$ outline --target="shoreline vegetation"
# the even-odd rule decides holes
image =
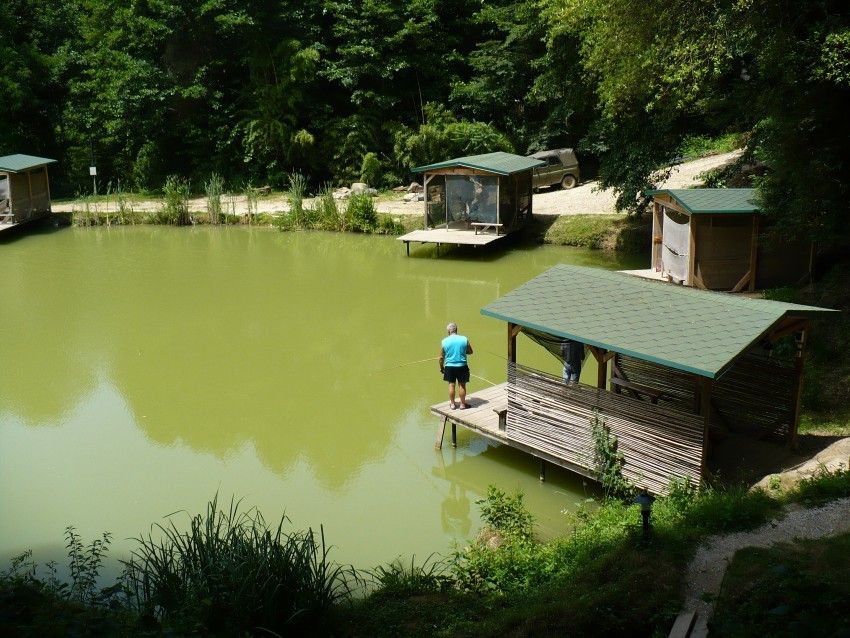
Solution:
[[[334,563],[324,529],[299,531],[285,518],[270,526],[256,509],[243,510],[235,498],[221,507],[217,496],[186,526],[172,518],[136,539],[137,547],[123,563],[126,572],[112,584],[102,588],[98,574],[110,545],[109,533],[86,544],[71,526],[66,529],[70,582],[59,580],[55,563],[38,566],[29,551],[13,559],[11,566],[0,573],[0,624],[23,636],[62,635],[219,635],[408,636],[666,635],[681,607],[686,569],[698,545],[712,535],[753,529],[780,516],[787,505],[809,508],[850,495],[850,470],[843,468],[833,471],[822,470],[789,489],[747,489],[744,485],[697,490],[689,483],[677,483],[653,505],[651,535],[642,536],[639,509],[630,499],[609,497],[565,515],[566,535],[543,543],[534,538],[534,520],[524,507],[522,494],[507,494],[491,486],[479,502],[484,526],[475,538],[444,556],[395,561],[366,571]],[[819,590],[810,588],[789,594],[788,604],[798,608]],[[818,553],[817,544],[795,544],[796,566],[802,570],[806,551]],[[734,612],[723,604],[731,598],[727,591],[718,601],[718,619]],[[840,621],[841,609],[824,609],[813,622],[822,623],[830,612]]]

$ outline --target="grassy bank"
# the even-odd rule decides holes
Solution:
[[[22,635],[166,634],[171,635],[251,635],[425,636],[666,635],[680,607],[684,569],[698,544],[709,535],[753,528],[776,516],[786,503],[815,504],[850,494],[850,471],[841,471],[807,480],[792,492],[777,495],[737,488],[697,492],[681,484],[654,504],[652,535],[642,538],[638,506],[615,500],[581,508],[564,523],[573,532],[544,544],[534,540],[532,519],[523,506],[521,495],[507,495],[492,488],[481,503],[485,526],[475,539],[444,558],[384,565],[365,573],[333,564],[322,533],[290,531],[288,521],[269,527],[255,511],[241,514],[233,507],[220,511],[214,501],[206,513],[192,518],[186,532],[166,525],[156,537],[141,537],[122,580],[105,589],[94,586],[99,559],[92,559],[92,549],[78,541],[71,555],[73,583],[62,585],[24,556],[0,577],[0,623]],[[371,593],[363,597],[354,595],[366,585]]]
[[[573,246],[594,249],[616,250],[626,252],[638,252],[645,251],[650,242],[651,226],[649,220],[621,215],[568,215],[550,219],[541,219],[536,221],[544,225],[541,229],[544,243],[567,246]]]

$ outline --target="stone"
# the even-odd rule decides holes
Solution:
[[[365,183],[360,182],[356,182],[351,184],[351,192],[354,194],[360,194],[368,192],[369,186]]]
[[[404,202],[424,201],[424,195],[421,193],[407,193],[403,198]]]
[[[417,182],[411,182],[407,189],[408,193],[418,193],[423,191],[423,189],[422,185]]]
[[[393,192],[407,192],[409,187],[403,186],[405,185],[399,185],[401,186],[397,186],[392,189]]]

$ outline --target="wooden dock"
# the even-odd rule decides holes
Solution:
[[[441,449],[446,427],[450,423],[452,447],[457,447],[456,427],[460,425],[494,442],[506,445],[532,455],[540,461],[539,480],[545,480],[545,472],[547,463],[567,469],[586,477],[595,478],[594,472],[551,453],[509,437],[506,428],[508,405],[507,382],[467,395],[467,403],[470,407],[464,410],[457,409],[451,410],[448,400],[431,406],[430,413],[442,418],[437,430],[435,449]]]
[[[491,232],[477,232],[473,229],[447,228],[437,228],[425,230],[416,230],[399,237],[398,240],[405,243],[408,256],[410,252],[410,243],[417,242],[422,244],[433,243],[439,245],[471,246],[475,247],[484,246],[505,238],[508,235]]]

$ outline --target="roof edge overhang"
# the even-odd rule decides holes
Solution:
[[[29,172],[58,162],[56,159],[38,158],[42,161],[20,168],[11,168],[0,166],[0,173],[11,174],[19,174]]]
[[[448,166],[440,166],[436,167],[432,166],[427,166],[414,168],[411,172],[418,173],[426,173],[439,174],[443,171],[449,171],[453,169],[460,168],[471,170],[480,171],[488,175],[501,176],[509,176],[512,174],[523,171],[506,172],[502,171],[498,171],[491,168],[485,168],[467,163],[460,163],[459,163]]]
[[[536,330],[556,336],[574,340],[590,345],[643,360],[711,379],[715,379],[720,371],[711,371],[673,362],[640,352],[624,348],[600,341],[589,339],[584,336],[557,330],[531,322],[520,321],[489,310],[485,307],[479,311],[482,315],[501,320],[506,322]]]
[[[662,194],[667,195],[673,199],[677,204],[683,208],[686,213],[693,215],[718,214],[749,214],[760,215],[763,213],[756,208],[738,209],[722,209],[724,210],[709,209],[693,208],[688,205],[670,189],[653,189],[644,191],[644,195],[651,196]]]

